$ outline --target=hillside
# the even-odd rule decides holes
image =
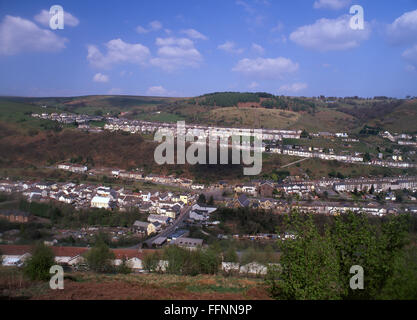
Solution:
[[[369,98],[349,97],[344,98],[328,97],[295,97],[277,96],[266,93],[251,93],[224,92],[203,95],[198,97],[190,98],[170,98],[130,96],[93,96],[62,98],[31,98],[5,97],[0,99],[0,120],[5,120],[5,113],[16,121],[20,120],[16,118],[26,112],[39,112],[41,106],[47,106],[48,112],[59,111],[88,114],[122,116],[132,119],[165,122],[172,122],[183,120],[189,123],[202,123],[210,125],[240,127],[279,129],[305,129],[309,131],[328,131],[333,132],[354,130],[358,132],[366,125],[392,131],[413,133],[417,131],[417,100],[405,100],[382,97]],[[10,114],[11,108],[16,114]]]
[[[249,278],[223,277],[219,275],[199,275],[195,277],[159,274],[102,275],[89,273],[72,273],[65,278],[65,290],[51,291],[48,283],[27,280],[23,275],[20,269],[0,267],[0,299],[21,300],[31,299],[36,300],[117,300],[123,299],[134,300],[193,300],[197,299],[208,300],[263,300],[270,299],[267,287],[262,278]]]
[[[250,178],[243,176],[243,167],[239,165],[183,165],[158,166],[152,157],[156,146],[151,137],[132,135],[125,133],[88,133],[77,130],[73,124],[62,125],[52,121],[33,118],[30,113],[69,111],[83,113],[109,113],[133,118],[164,122],[182,120],[192,123],[202,123],[210,125],[262,128],[297,129],[305,129],[309,132],[328,131],[346,131],[357,134],[366,125],[383,130],[402,132],[416,132],[417,114],[417,100],[409,100],[342,98],[302,98],[280,97],[278,101],[288,101],[285,108],[276,107],[266,108],[262,106],[262,102],[272,98],[266,94],[235,94],[223,93],[187,99],[140,97],[97,96],[66,98],[0,98],[0,173],[4,175],[42,177],[35,171],[73,159],[90,167],[109,167],[125,169],[143,168],[146,173],[173,174],[203,183],[207,183],[223,179],[233,181],[245,181]],[[339,172],[348,177],[372,175],[399,174],[404,170],[337,163],[313,159],[307,160],[296,166],[281,169],[279,168],[298,159],[290,156],[264,154],[262,176],[254,177],[275,180],[282,170],[291,175],[302,175],[307,174],[312,178],[320,178]],[[362,152],[377,153],[376,145],[387,145],[385,141],[374,136],[362,136],[361,141],[355,148]],[[320,146],[335,147],[339,152],[345,149],[344,145],[336,146],[329,144],[327,140],[312,141]],[[298,100],[305,100],[307,111],[295,111],[293,107]],[[201,101],[214,103],[214,105],[203,105]],[[300,140],[298,144],[313,142]],[[57,177],[56,173],[52,172],[48,176]]]

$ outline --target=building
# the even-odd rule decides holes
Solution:
[[[105,196],[100,196],[96,195],[96,196],[92,198],[91,203],[91,207],[94,208],[101,208],[108,209],[112,207],[112,198],[108,197],[109,196],[103,197]]]
[[[187,237],[189,235],[189,231],[188,230],[180,229],[176,231],[169,236],[167,238],[168,241],[174,241],[179,238],[183,237]]]
[[[165,226],[166,225],[172,220],[170,217],[166,216],[151,214],[150,214],[147,219],[149,223],[160,223],[160,224]]]
[[[156,233],[156,229],[154,225],[151,223],[139,221],[135,221],[134,225],[133,223],[133,228],[139,233],[141,233],[145,235],[150,235],[154,233]]]
[[[6,219],[10,222],[15,223],[26,223],[32,220],[32,216],[28,213],[20,211],[12,210],[8,210],[4,211],[0,211],[0,218]]]
[[[197,248],[202,246],[203,244],[203,239],[199,239],[183,237],[181,237],[171,241],[171,244],[174,245],[192,250],[194,250]]]
[[[270,182],[263,182],[259,187],[259,193],[261,197],[266,198],[272,198],[273,196],[274,189],[275,189],[273,184]]]
[[[58,169],[69,171],[76,173],[84,173],[88,170],[87,166],[72,164],[60,164],[59,166],[58,164]]]
[[[217,209],[218,208],[210,207],[204,207],[197,204],[195,204],[192,208],[191,212],[189,213],[189,217],[191,220],[200,221],[208,221],[210,217],[210,214],[216,211]]]

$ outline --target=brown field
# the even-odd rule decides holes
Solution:
[[[154,274],[107,275],[100,275],[89,273],[70,273],[68,278],[64,280],[64,290],[51,290],[47,283],[27,281],[18,269],[0,268],[0,298],[7,299],[61,300],[265,300],[270,299],[263,280],[256,278],[241,278],[201,275],[195,277]]]
[[[269,109],[257,107],[258,108],[243,106],[241,107],[235,107],[219,108],[211,110],[206,116],[209,119],[224,126],[228,125],[235,126],[239,126],[253,128],[257,128],[282,129],[290,127],[300,118],[300,114],[295,112],[273,109]]]

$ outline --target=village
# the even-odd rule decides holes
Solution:
[[[311,139],[331,139],[343,145],[338,151],[334,148],[329,148],[292,144],[285,144],[285,141],[296,141],[306,137],[302,130],[273,130],[263,129],[260,137],[256,129],[211,127],[200,125],[194,125],[186,124],[185,129],[193,131],[196,137],[208,137],[214,132],[220,137],[232,137],[238,129],[240,135],[248,135],[255,138],[261,138],[262,142],[261,152],[286,155],[304,158],[315,158],[328,161],[335,161],[373,166],[408,169],[417,167],[415,162],[416,150],[410,150],[405,153],[401,152],[400,147],[417,148],[417,135],[404,134],[400,133],[392,134],[387,131],[379,133],[381,137],[397,145],[398,149],[393,150],[393,154],[387,155],[379,152],[375,158],[367,158],[363,152],[353,151],[349,152],[346,148],[352,148],[352,144],[359,143],[359,138],[351,136],[345,132],[323,132],[311,133]],[[151,134],[163,129],[177,133],[177,125],[173,123],[164,123],[125,119],[108,116],[92,116],[83,114],[53,113],[44,113],[40,114],[32,114],[32,117],[55,121],[65,124],[76,124],[79,129],[99,133],[103,130],[127,132],[131,134]],[[99,121],[104,123],[103,128],[92,127],[88,124]]]
[[[277,214],[287,213],[295,209],[316,214],[335,215],[349,211],[366,213],[373,216],[381,217],[388,214],[417,213],[417,176],[407,176],[352,179],[331,178],[316,180],[307,180],[300,177],[288,177],[278,183],[269,181],[255,180],[249,183],[233,184],[223,181],[209,185],[194,184],[192,180],[151,174],[147,176],[140,171],[128,172],[116,169],[107,169],[108,173],[118,181],[117,185],[109,186],[93,184],[77,184],[73,182],[33,181],[13,181],[7,178],[0,181],[0,193],[21,195],[29,202],[49,203],[53,202],[68,205],[79,211],[93,209],[117,212],[127,212],[132,208],[145,215],[143,221],[134,221],[132,225],[107,230],[113,235],[113,240],[117,241],[119,237],[129,235],[135,237],[137,243],[145,243],[150,247],[160,247],[171,241],[182,246],[196,247],[203,244],[203,240],[190,238],[188,228],[191,226],[200,228],[214,226],[220,222],[212,220],[212,213],[219,208],[246,208],[256,210],[264,210]],[[71,236],[80,239],[91,237],[98,232],[105,230],[103,227],[92,226],[76,230],[60,230],[51,241],[57,243],[59,239]],[[12,222],[27,223],[33,218],[28,212],[0,210],[0,216]],[[143,191],[124,186],[123,182],[132,181],[153,182],[153,190]],[[57,169],[80,173],[89,172],[88,167],[67,163],[58,165]],[[273,239],[274,235],[231,235],[221,235],[227,237],[257,239]],[[180,191],[160,191],[160,186],[178,186]]]

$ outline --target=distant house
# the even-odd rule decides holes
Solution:
[[[209,220],[210,216],[210,214],[217,210],[217,208],[211,207],[204,207],[197,204],[195,204],[192,208],[191,213],[190,211],[189,217],[191,220],[200,221],[205,221]]]
[[[139,221],[135,221],[133,225],[133,227],[137,232],[142,233],[146,235],[150,235],[154,233],[156,233],[156,229],[154,225],[151,223]]]
[[[255,196],[257,192],[256,186],[253,184],[246,184],[248,185],[243,185],[242,190],[242,192],[253,195]]]
[[[162,225],[167,225],[171,220],[171,218],[167,216],[158,215],[152,214],[151,213],[148,217],[147,221],[151,223],[155,223],[157,222],[161,224]]]
[[[78,266],[85,264],[84,254],[90,249],[85,247],[58,247],[52,246],[50,247],[54,254],[56,263],[65,267],[78,268]],[[0,250],[2,253],[2,266],[16,266],[21,267],[24,263],[31,255],[33,247],[28,245],[0,245]],[[135,272],[143,272],[143,267],[142,262],[144,251],[142,251],[131,249],[112,249],[115,256],[115,259],[111,262],[116,266],[120,265],[125,260],[128,266]]]
[[[108,209],[112,207],[112,198],[108,197],[105,197],[96,195],[96,196],[91,199],[91,207],[94,208],[101,208]]]
[[[235,208],[239,208],[240,207],[244,208],[245,207],[249,207],[250,203],[250,201],[248,197],[245,195],[243,194],[239,196],[237,200],[235,200],[234,205]]]
[[[179,229],[167,237],[167,240],[172,241],[174,241],[179,238],[183,237],[187,237],[189,234],[190,233],[189,230]]]
[[[16,210],[7,210],[3,211],[0,211],[0,218],[6,219],[10,222],[16,223],[14,222],[22,223],[26,223],[32,220],[32,216],[28,213]]]
[[[259,189],[259,194],[264,198],[272,198],[273,196],[273,192],[275,188],[273,184],[270,182],[264,182],[260,184]]]
[[[176,239],[171,241],[171,245],[175,245],[192,250],[194,250],[198,247],[201,247],[203,244],[203,239],[199,239],[183,237],[179,237],[181,238],[176,238]]]
[[[87,171],[88,170],[87,166],[72,164],[60,164],[59,166],[58,164],[58,169],[69,171],[76,173],[83,173]]]

